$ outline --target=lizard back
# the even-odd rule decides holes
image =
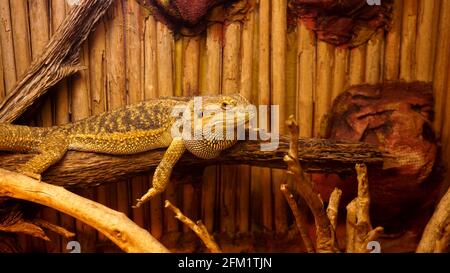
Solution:
[[[65,126],[62,129],[67,133],[69,140],[69,150],[73,150],[114,154],[132,154],[158,148],[167,147],[172,140],[170,131],[175,119],[172,115],[173,108],[177,105],[185,105],[186,101],[178,99],[155,99],[124,107],[110,112],[106,112]]]

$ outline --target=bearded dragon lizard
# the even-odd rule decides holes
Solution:
[[[76,151],[102,153],[114,155],[125,155],[134,154],[158,148],[167,148],[165,153],[154,173],[152,187],[144,196],[137,200],[136,208],[154,196],[164,191],[169,181],[173,167],[183,154],[187,150],[199,158],[208,159],[216,157],[224,150],[232,146],[237,142],[236,138],[225,139],[225,132],[218,138],[218,131],[205,135],[202,130],[207,123],[223,130],[226,126],[227,122],[234,121],[234,126],[241,124],[247,124],[252,115],[242,110],[250,104],[245,98],[239,95],[202,96],[202,109],[196,109],[194,98],[174,98],[158,99],[147,101],[95,116],[76,122],[61,126],[49,127],[44,128],[5,124],[0,124],[0,150],[15,152],[28,152],[36,154],[31,160],[18,167],[18,171],[33,178],[40,180],[43,172],[62,158],[68,150]],[[183,135],[174,136],[172,126],[181,119],[172,112],[175,108],[183,110],[181,126],[192,128],[188,138]],[[201,139],[192,137],[200,132]],[[205,112],[212,107],[217,110]],[[224,110],[227,114],[217,114]]]

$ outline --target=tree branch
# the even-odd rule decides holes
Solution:
[[[197,221],[197,224],[183,214],[180,209],[174,206],[170,201],[166,200],[165,203],[165,208],[170,210],[175,214],[175,218],[179,220],[192,230],[202,241],[211,253],[222,253],[220,248],[215,241],[213,236],[211,236],[207,230],[206,226],[203,224],[201,220]]]
[[[51,184],[68,187],[69,186],[87,187],[106,182],[111,182],[152,170],[158,165],[165,151],[161,149],[130,156],[114,156],[102,154],[77,152],[70,152],[58,163],[43,174],[43,180]],[[383,153],[375,146],[363,143],[352,143],[338,142],[320,139],[299,139],[298,144],[298,158],[306,171],[315,172],[333,172],[340,173],[344,172],[353,173],[355,163],[364,162],[374,168],[381,168],[384,160],[390,156]],[[189,171],[194,167],[203,167],[218,164],[245,164],[255,166],[261,166],[273,168],[286,169],[286,164],[282,158],[288,152],[289,140],[285,137],[281,137],[278,148],[274,151],[261,151],[260,147],[261,141],[244,141],[227,150],[218,158],[210,160],[202,160],[188,153],[184,155],[178,163],[175,171]],[[13,171],[21,164],[32,158],[33,154],[11,154],[0,154],[0,167]]]
[[[357,164],[356,167],[358,183],[358,196],[348,204],[347,209],[347,253],[366,253],[372,251],[367,248],[369,242],[376,240],[383,231],[383,227],[372,228],[369,211],[370,207],[369,184],[367,176],[367,167],[363,164]]]
[[[430,253],[441,252],[445,251],[449,244],[450,240],[450,190],[448,190],[439,203],[432,217],[426,227],[424,231],[421,239],[417,249],[417,253]]]
[[[102,205],[77,195],[68,191],[63,188],[38,181],[23,175],[0,169],[0,196],[2,196],[19,199],[41,204],[55,209],[74,217],[98,230],[111,240],[122,249],[127,252],[168,252],[168,250],[162,245],[144,229],[139,227],[122,213],[117,212]]]
[[[297,183],[297,188],[299,193],[305,201],[311,210],[314,217],[316,229],[316,246],[317,252],[338,252],[338,250],[335,239],[334,231],[326,212],[322,201],[319,195],[314,192],[311,181],[305,174],[297,156],[299,150],[297,141],[299,133],[299,128],[293,116],[290,116],[286,123],[291,135],[290,148],[287,155],[285,155],[284,160],[287,164],[288,174],[293,176]]]
[[[48,43],[41,56],[36,60],[32,64],[24,74],[13,89],[0,105],[0,122],[12,122],[22,115],[29,107],[51,87],[62,79],[75,73],[84,68],[79,63],[78,54],[80,47],[96,23],[103,15],[114,0],[82,0],[80,4],[72,9],[55,34]]]
[[[293,195],[289,190],[287,184],[281,184],[280,188],[294,216],[297,228],[304,243],[306,249],[308,253],[315,253],[314,245],[308,233],[307,224],[307,215],[301,212],[301,211],[298,207],[297,201],[295,199]]]

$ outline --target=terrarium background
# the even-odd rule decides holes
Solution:
[[[293,31],[286,33],[285,0],[261,0],[245,21],[210,25],[203,36],[176,38],[164,25],[158,22],[134,0],[116,0],[83,47],[81,58],[87,69],[57,85],[43,101],[30,123],[41,126],[64,124],[128,104],[160,96],[209,94],[241,92],[256,104],[280,104],[283,117],[293,113],[298,117],[302,137],[313,137],[318,131],[322,115],[327,112],[333,99],[350,85],[361,83],[376,83],[384,80],[433,81],[436,101],[435,129],[442,140],[444,160],[449,160],[450,144],[450,96],[447,91],[450,74],[450,0],[395,0],[393,25],[389,32],[381,31],[366,44],[354,49],[341,49],[317,40],[314,34],[299,23]],[[151,177],[145,176],[78,192],[82,195],[125,213],[138,224],[146,228],[167,246],[189,251],[199,244],[197,239],[173,217],[172,213],[163,209],[163,199],[169,199],[192,219],[203,219],[209,230],[221,235],[219,241],[224,250],[249,250],[252,245],[259,251],[274,249],[289,250],[278,238],[290,239],[286,232],[293,223],[278,187],[285,177],[284,171],[242,166],[208,167],[201,183],[192,183],[189,177],[171,184],[165,195],[153,200],[142,209],[134,210],[130,207],[150,186]],[[0,100],[6,95],[33,59],[37,57],[70,8],[63,0],[0,0]],[[117,251],[110,241],[93,229],[72,218],[49,209],[43,209],[41,214],[43,218],[75,232],[84,252]],[[21,247],[26,251],[65,252],[67,242],[56,235],[49,234],[52,241],[48,243],[25,236],[19,236]],[[246,238],[250,235],[276,239],[263,242],[256,240],[235,240],[237,248],[233,248],[233,240],[228,241],[222,238]]]

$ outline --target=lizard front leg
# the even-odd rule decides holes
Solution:
[[[137,204],[133,207],[137,208],[150,199],[154,196],[161,193],[165,190],[168,183],[169,183],[172,170],[176,163],[182,156],[186,149],[183,140],[180,138],[174,138],[165,153],[162,159],[156,169],[153,177],[152,184],[152,188],[143,196],[139,199],[137,199]]]
[[[41,181],[41,174],[48,168],[60,160],[65,154],[68,148],[67,137],[63,132],[55,132],[46,136],[46,139],[39,145],[38,149],[39,153],[32,158],[23,165],[18,167],[18,171],[28,176],[36,179]]]

